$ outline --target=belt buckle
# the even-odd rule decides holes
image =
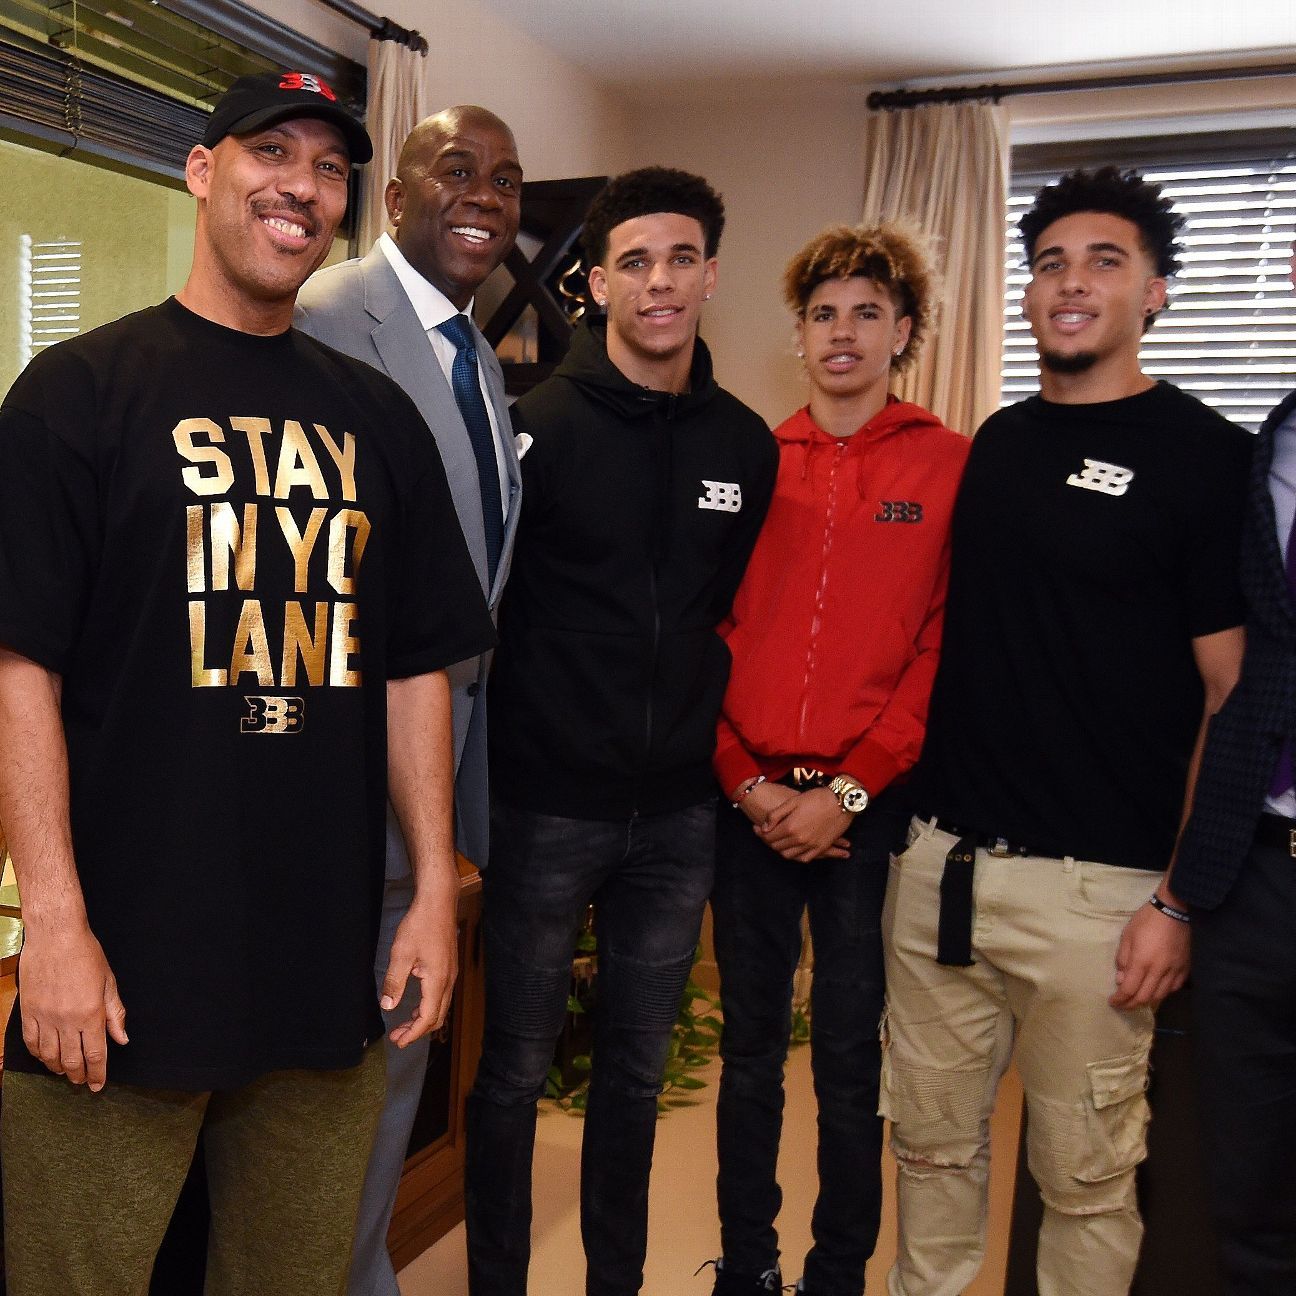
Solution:
[[[1288,852],[1290,857],[1296,860],[1296,829],[1289,829],[1289,839]]]
[[[1008,858],[1017,854],[1005,837],[995,837],[990,845],[986,848],[989,855],[998,858]]]
[[[794,784],[798,787],[822,786],[826,776],[823,771],[810,767],[797,766],[792,769],[791,774]]]

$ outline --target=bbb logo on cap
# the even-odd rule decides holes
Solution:
[[[299,72],[286,72],[279,83],[279,88],[283,90],[296,91],[307,91],[322,95],[329,100],[336,102],[337,96],[328,84],[316,76]]]

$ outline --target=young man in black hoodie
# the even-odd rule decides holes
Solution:
[[[647,1192],[662,1071],[713,876],[715,796],[709,761],[730,658],[714,628],[726,614],[767,509],[777,469],[776,446],[761,418],[714,383],[708,350],[696,336],[701,306],[713,290],[724,206],[705,180],[654,166],[616,177],[592,205],[583,231],[593,297],[607,314],[582,324],[556,373],[514,406],[514,429],[533,438],[522,464],[526,497],[491,686],[492,848],[485,886],[487,1005],[483,1055],[469,1104],[466,1208],[472,1296],[524,1296],[529,1256],[531,1166],[536,1108],[566,1009],[572,953],[586,907],[595,904],[599,975],[593,1071],[583,1145],[581,1207],[590,1296],[630,1296],[640,1290],[646,1245]]]

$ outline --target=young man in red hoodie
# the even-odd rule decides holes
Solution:
[[[881,1199],[878,1024],[884,1002],[880,922],[890,850],[902,844],[906,821],[888,789],[918,758],[938,651],[946,583],[948,524],[969,443],[925,410],[888,394],[890,375],[912,362],[930,322],[934,284],[923,250],[904,229],[884,226],[828,229],[793,257],[783,281],[810,387],[809,403],[775,430],[781,459],[775,495],[724,633],[733,661],[713,762],[723,792],[713,909],[725,1018],[718,1116],[718,1188],[723,1254],[717,1265],[715,1296],[779,1291],[781,1283],[774,1221],[782,1201],[776,1175],[793,976],[800,954],[802,913],[808,909],[815,954],[811,1023],[812,1066],[819,1111],[819,1191],[812,1222],[814,1241],[797,1288],[811,1296],[859,1296],[878,1230]]]

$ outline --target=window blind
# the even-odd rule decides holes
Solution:
[[[1085,164],[1135,165],[1146,178],[1161,184],[1187,222],[1181,237],[1183,267],[1170,284],[1170,304],[1144,338],[1140,359],[1146,374],[1176,383],[1242,426],[1255,430],[1267,412],[1296,384],[1296,293],[1289,278],[1292,247],[1296,234],[1296,145],[1262,147],[1252,143],[1220,148],[1217,136],[1197,157],[1184,150],[1186,136],[1178,138],[1158,160],[1155,147],[1121,156],[1122,140],[1111,145],[1107,156],[1091,145]],[[1054,180],[1076,160],[1060,158],[1051,165],[1014,166],[1008,207],[1003,404],[1018,400],[1039,389],[1034,340],[1020,310],[1027,275],[1017,224],[1041,186]]]
[[[64,239],[39,241],[24,233],[20,238],[20,257],[19,369],[23,368],[37,352],[80,331],[80,306],[82,271],[82,245],[80,241]]]
[[[325,76],[345,102],[363,112],[366,72],[358,65],[248,10],[242,27],[235,23],[244,8],[230,0],[210,0],[212,27],[152,0],[0,0],[0,127],[125,168],[173,178],[180,178],[189,149],[200,136],[211,104],[241,75],[284,67],[288,58]],[[203,6],[188,5],[200,17]]]

